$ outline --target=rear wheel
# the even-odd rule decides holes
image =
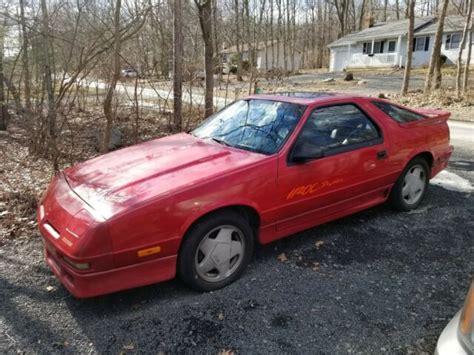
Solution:
[[[222,211],[209,216],[193,225],[185,237],[179,256],[178,265],[178,272],[182,280],[191,287],[200,291],[209,291],[218,289],[226,286],[238,279],[248,264],[253,253],[254,243],[253,231],[248,222],[244,217],[233,211]]]
[[[389,202],[391,206],[398,210],[405,211],[409,211],[417,208],[425,195],[428,187],[430,171],[429,167],[425,159],[421,158],[414,158],[407,166],[397,181],[391,192],[389,199]]]

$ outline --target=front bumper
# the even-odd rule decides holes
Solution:
[[[169,280],[175,277],[177,256],[171,256],[105,271],[92,273],[79,273],[74,270],[59,258],[52,250],[51,246],[46,248],[46,241],[44,249],[46,262],[52,271],[70,293],[77,298],[87,298],[151,284]]]
[[[461,312],[460,310],[451,320],[444,329],[440,336],[438,340],[437,345],[435,352],[436,355],[467,355],[469,354],[468,350],[464,346],[464,345],[459,338],[458,333],[458,328]]]

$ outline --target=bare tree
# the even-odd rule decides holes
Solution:
[[[240,43],[241,35],[240,31],[239,18],[240,9],[239,2],[238,0],[235,0],[234,4],[235,14],[235,37],[237,53],[237,80],[239,81],[243,81],[242,74],[242,53]]]
[[[114,42],[113,65],[113,70],[104,102],[103,107],[106,120],[106,127],[105,127],[102,145],[102,152],[108,152],[110,145],[111,133],[114,121],[114,113],[112,107],[112,103],[117,83],[120,77],[121,67],[121,60],[120,56],[122,40],[121,38],[120,23],[121,0],[116,0],[114,10],[114,18],[113,22],[114,30]]]
[[[346,24],[348,10],[349,8],[349,0],[334,0],[333,4],[336,10],[336,14],[339,21],[340,28],[339,33],[339,37],[343,37],[346,33],[347,23]]]
[[[51,46],[50,42],[49,23],[49,16],[46,3],[46,0],[41,0],[42,26],[42,35],[43,47],[42,51],[43,55],[43,66],[44,84],[47,94],[47,111],[48,131],[49,145],[53,168],[53,171],[58,171],[59,168],[58,163],[58,154],[56,134],[57,133],[56,120],[57,116],[51,68],[50,51]]]
[[[457,60],[456,84],[456,93],[458,97],[461,95],[461,82],[462,66],[463,68],[462,61],[462,57],[464,48],[466,45],[469,35],[468,33],[471,27],[471,23],[472,21],[471,17],[472,13],[472,0],[468,0],[466,18],[461,41],[459,48]],[[469,41],[468,46],[470,47],[473,45]],[[465,66],[469,66],[469,62],[466,62]]]
[[[424,94],[430,93],[432,86],[439,87],[441,79],[439,74],[441,73],[441,57],[440,59],[442,39],[445,19],[449,2],[449,0],[443,0],[442,10],[438,19],[438,24],[436,32],[428,71],[426,75],[424,89]]]
[[[6,102],[5,101],[4,74],[3,62],[4,58],[4,42],[6,26],[6,18],[0,28],[0,130],[6,130],[9,119],[9,114]]]
[[[212,0],[207,0],[203,1],[195,0],[195,3],[198,9],[199,20],[204,44],[205,75],[205,101],[204,118],[205,118],[211,115],[213,111],[213,101],[214,79],[213,81],[214,69],[213,47],[212,38]]]
[[[366,8],[367,0],[362,0],[361,6],[360,9],[360,13],[358,27],[359,31],[363,29],[364,23],[364,19],[366,15]]]
[[[471,21],[471,31],[470,29],[469,34],[468,43],[471,45],[468,45],[467,52],[466,64],[464,69],[463,82],[463,92],[466,93],[467,91],[469,76],[469,71],[471,60],[472,45],[473,41],[472,20]]]
[[[414,16],[415,0],[409,0],[409,5],[408,16],[409,20],[407,37],[406,59],[405,66],[404,75],[401,92],[402,95],[406,95],[408,91],[410,75],[411,70],[413,53],[414,29]]]
[[[27,29],[25,15],[25,7],[24,0],[20,0],[20,23],[22,39],[22,58],[24,77],[24,94],[26,109],[29,115],[31,111],[31,79],[29,59],[29,35]]]
[[[173,23],[173,96],[174,120],[174,129],[179,132],[182,128],[182,83],[183,79],[182,75],[183,67],[183,46],[182,23],[182,0],[174,0]]]

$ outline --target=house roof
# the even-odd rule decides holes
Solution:
[[[451,16],[446,16],[443,31],[444,33],[464,31],[463,30],[466,20],[466,17],[455,15]],[[432,34],[436,33],[438,22],[436,21],[423,28],[416,32],[416,35],[423,35]]]
[[[396,37],[400,35],[406,35],[408,27],[408,19],[401,20],[381,23],[376,24],[372,27],[347,35],[328,45],[328,47],[335,47],[352,44],[365,40],[370,40],[379,38]],[[436,19],[432,17],[415,17],[415,31],[418,31],[433,22]]]

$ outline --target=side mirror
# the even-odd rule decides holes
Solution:
[[[311,144],[305,143],[298,143],[298,141],[294,147],[292,155],[290,160],[296,163],[303,163],[312,160],[324,157],[324,152],[321,148]]]

